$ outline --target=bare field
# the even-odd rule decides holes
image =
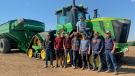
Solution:
[[[67,69],[61,68],[50,68],[50,64],[48,68],[44,68],[44,63],[45,65],[44,61],[32,58],[27,57],[26,53],[21,51],[15,50],[11,50],[13,51],[7,54],[1,54],[0,52],[0,76],[91,76],[89,75],[94,76],[114,76],[112,71],[112,73],[106,73],[104,72],[98,73],[95,71],[88,71],[87,69],[82,71],[81,69],[74,69],[70,67],[66,68]],[[118,61],[119,68],[119,72],[118,76],[135,76],[135,47],[130,46],[129,48],[130,50],[129,52],[125,53],[124,58],[122,61]],[[102,70],[106,71],[107,69],[105,68]],[[55,64],[55,59],[54,61],[54,66]]]

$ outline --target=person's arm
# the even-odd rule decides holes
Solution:
[[[114,54],[116,46],[116,40],[115,39],[111,39],[113,40],[114,47],[113,45],[113,51],[112,49],[111,54]]]
[[[45,51],[45,39],[43,42],[43,48]]]
[[[71,43],[72,50],[74,50],[73,45],[73,40],[72,38]]]
[[[77,27],[77,33],[79,33],[79,25],[78,21],[76,25]]]
[[[91,50],[90,45],[90,40],[88,40],[89,50],[88,49],[88,54],[90,54],[90,48]]]
[[[101,40],[101,47],[99,51],[100,53],[102,51],[104,46],[104,42],[102,38]]]
[[[81,54],[81,53],[82,45],[81,47],[81,42],[80,40],[80,45],[79,54]]]
[[[85,29],[87,25],[85,21],[84,23],[84,27],[79,28],[81,29]]]
[[[65,38],[63,41],[63,49],[66,50],[65,47]]]
[[[54,40],[54,48],[56,51],[56,40]]]

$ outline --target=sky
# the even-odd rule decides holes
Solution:
[[[57,21],[57,16],[55,14],[55,10],[64,6],[71,5],[72,5],[72,0],[0,0],[0,24],[4,23],[10,20],[18,19],[20,18],[31,19],[43,22],[45,23],[45,31],[49,31],[50,29],[52,30],[56,29]],[[88,12],[90,13],[91,17],[91,19],[94,15],[93,9],[98,9],[98,15],[99,13],[101,17],[111,17],[126,18],[131,20],[131,25],[130,32],[128,40],[131,41],[135,41],[135,0],[76,0],[76,5],[80,5],[81,3],[84,7],[88,6]]]

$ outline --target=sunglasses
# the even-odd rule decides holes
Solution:
[[[111,33],[107,33],[105,34],[109,34]]]

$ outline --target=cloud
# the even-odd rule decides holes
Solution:
[[[131,2],[135,2],[135,0],[131,0]]]
[[[27,5],[30,5],[28,2]]]

